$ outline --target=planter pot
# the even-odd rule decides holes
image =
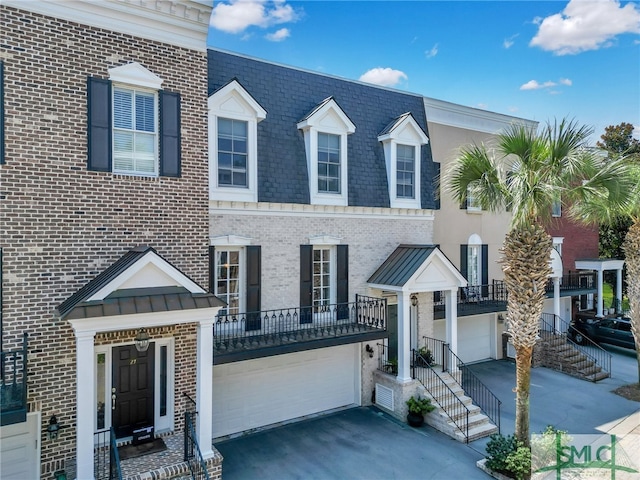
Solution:
[[[418,414],[410,412],[409,412],[407,416],[407,421],[410,426],[415,427],[419,427],[423,425],[424,423],[424,417],[422,414]]]

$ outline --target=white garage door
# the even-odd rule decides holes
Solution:
[[[336,408],[359,403],[359,369],[357,360],[358,344],[352,344],[232,363],[213,366],[213,437],[220,437]]]
[[[3,480],[15,480],[36,479],[40,479],[39,440],[39,433],[40,413],[28,413],[26,422],[0,427],[0,477]]]
[[[492,328],[491,330],[492,319],[488,316],[484,316],[463,317],[458,319],[458,355],[463,362],[468,363],[491,358]]]

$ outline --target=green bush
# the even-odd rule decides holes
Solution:
[[[507,456],[505,462],[508,475],[517,480],[522,480],[530,478],[531,472],[531,453],[528,447],[526,447],[521,442],[517,442],[517,449]]]
[[[505,436],[500,434],[492,434],[486,447],[487,457],[486,466],[491,470],[509,475],[507,460],[511,454],[517,451],[518,445],[516,438],[512,435]]]
[[[432,411],[437,407],[431,404],[431,400],[428,398],[423,398],[411,396],[406,402],[409,412],[423,415]]]

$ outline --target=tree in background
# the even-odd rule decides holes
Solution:
[[[598,141],[596,145],[607,152],[609,158],[618,157],[624,155],[628,161],[640,163],[640,140],[633,137],[634,125],[624,122],[617,125],[611,125],[605,128],[605,133],[600,136],[602,141]],[[601,257],[606,258],[625,259],[624,249],[622,245],[626,235],[632,223],[631,218],[625,217],[617,219],[610,224],[601,224],[599,230],[599,253]],[[615,287],[617,279],[615,272],[605,272],[605,281]],[[627,291],[627,271],[626,265],[623,274],[623,291]]]
[[[470,194],[478,200],[483,210],[494,212],[510,211],[512,215],[510,229],[505,238],[502,250],[502,263],[508,295],[506,328],[516,352],[516,408],[515,435],[526,447],[530,447],[529,397],[532,353],[539,331],[539,323],[546,296],[545,287],[551,270],[550,263],[552,240],[544,228],[551,219],[552,206],[559,198],[570,212],[581,202],[593,196],[604,197],[612,207],[622,208],[621,204],[627,196],[626,177],[622,168],[623,164],[616,160],[606,162],[592,150],[584,147],[592,129],[578,126],[575,122],[563,120],[559,123],[549,124],[539,133],[521,125],[513,125],[498,137],[495,148],[479,145],[464,146],[447,172],[445,180],[447,189],[459,204]]]

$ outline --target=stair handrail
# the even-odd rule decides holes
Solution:
[[[182,392],[185,398],[184,427],[184,461],[187,462],[191,474],[191,478],[195,480],[210,480],[207,468],[198,443],[195,426],[194,424],[198,414],[196,403],[186,392]]]
[[[454,380],[462,389],[491,421],[498,429],[500,434],[501,401],[472,371],[451,349],[449,343],[443,343],[443,359],[449,357],[449,361],[443,363],[443,372],[446,367]],[[455,368],[461,372],[461,379],[460,381],[453,375],[454,371],[448,367],[455,362]]]
[[[561,335],[565,340],[569,344],[595,364],[600,366],[605,372],[611,375],[611,367],[612,355],[604,349],[583,332],[579,332],[574,326],[565,321],[560,317],[554,314],[542,313],[540,320],[541,324],[540,331],[549,331]],[[573,341],[566,332],[571,331],[580,333],[588,347],[595,349],[596,355],[589,352],[585,347],[585,345],[581,345]],[[556,326],[560,327],[559,331],[556,330]]]
[[[433,400],[448,417],[465,438],[465,443],[469,443],[469,418],[470,410],[462,401],[451,389],[440,376],[435,373],[431,365],[426,362],[415,349],[412,349],[412,378],[419,381],[431,396]],[[457,407],[457,412],[455,408],[447,407],[438,401],[435,387],[430,388],[426,379],[428,376],[430,380],[435,379],[439,387],[450,394],[449,397],[455,399],[453,407]],[[465,420],[463,425],[460,424],[457,413],[463,413]]]

